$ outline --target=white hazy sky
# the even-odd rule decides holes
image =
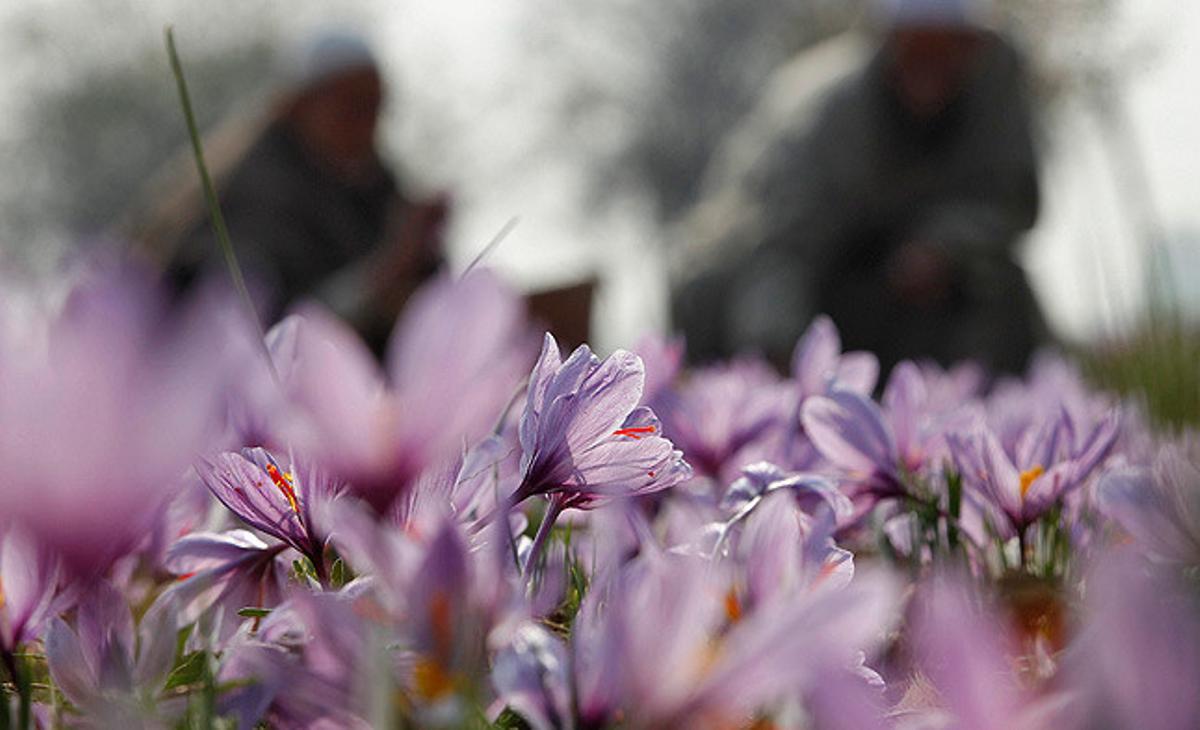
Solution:
[[[1064,116],[1057,136],[1059,147],[1045,175],[1046,206],[1040,224],[1029,242],[1027,265],[1053,323],[1067,335],[1088,339],[1128,324],[1145,293],[1145,269],[1127,189],[1119,185],[1112,158],[1095,115],[1077,107]],[[1126,75],[1124,104],[1130,119],[1132,142],[1145,165],[1146,199],[1172,249],[1177,285],[1184,289],[1200,278],[1200,188],[1195,171],[1200,168],[1200,94],[1195,93],[1200,79],[1200,6],[1188,0],[1140,0],[1131,7],[1122,29],[1125,36],[1150,39],[1156,49],[1136,67],[1122,70]],[[1124,184],[1139,186],[1137,178],[1124,177]]]

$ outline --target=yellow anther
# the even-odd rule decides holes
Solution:
[[[3,582],[0,578],[0,609],[4,608],[6,601],[5,596],[3,588]]]
[[[1044,473],[1044,469],[1040,465],[1036,465],[1020,473],[1020,494],[1022,499],[1024,499],[1030,487],[1034,481]]]
[[[416,663],[413,674],[415,689],[418,695],[425,700],[437,700],[451,693],[454,689],[455,682],[452,676],[442,666],[437,660],[426,658],[420,658]]]

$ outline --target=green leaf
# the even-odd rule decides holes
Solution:
[[[196,684],[202,680],[205,672],[206,655],[202,650],[185,655],[177,664],[171,672],[166,682],[165,689],[170,690],[178,687]]]
[[[238,615],[244,618],[262,618],[267,617],[273,609],[256,607],[244,607],[237,611]]]
[[[341,588],[347,583],[347,573],[344,561],[340,557],[334,561],[331,570],[331,583],[334,588]]]
[[[521,716],[509,708],[505,708],[494,724],[495,730],[529,730],[530,726]]]

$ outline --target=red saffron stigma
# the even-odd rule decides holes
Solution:
[[[614,431],[612,435],[621,436],[627,436],[635,440],[640,439],[642,434],[649,434],[654,433],[656,427],[652,426],[642,426],[622,428]]]
[[[298,504],[290,474],[281,473],[277,467],[272,463],[268,463],[265,468],[266,471],[274,483],[280,490],[288,500],[289,505],[294,512],[299,513]]]

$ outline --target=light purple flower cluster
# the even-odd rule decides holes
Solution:
[[[843,352],[834,323],[819,317],[797,346],[789,374],[751,357],[685,372],[681,343],[652,339],[601,358],[584,345],[566,354],[548,333],[539,352],[520,300],[487,271],[439,279],[416,296],[394,332],[383,368],[346,325],[316,306],[304,306],[270,330],[261,348],[224,297],[167,309],[147,278],[113,266],[86,271],[60,301],[48,299],[19,322],[0,313],[0,727],[599,728],[1032,728],[1193,728],[1200,713],[1200,455],[1194,436],[1155,437],[1136,409],[1090,388],[1068,361],[1046,356],[1024,378],[992,382],[976,367],[902,363],[883,379],[871,353]]]

